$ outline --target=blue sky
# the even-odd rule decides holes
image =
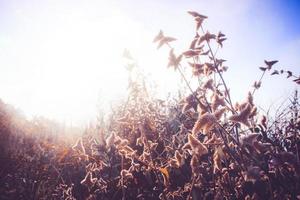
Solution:
[[[234,101],[239,101],[244,99],[254,81],[258,79],[260,75],[258,67],[263,65],[264,60],[278,59],[279,63],[275,66],[276,70],[282,68],[293,71],[296,75],[300,75],[300,1],[294,0],[246,0],[240,1],[236,0],[160,1],[104,1],[40,1],[0,0],[0,98],[23,110],[28,116],[37,115],[43,115],[60,120],[80,121],[88,119],[95,115],[97,102],[105,95],[107,102],[120,97],[124,93],[127,77],[122,65],[121,55],[124,48],[130,48],[145,73],[158,82],[158,89],[166,93],[173,90],[177,85],[173,83],[178,77],[173,71],[165,69],[168,56],[168,50],[164,48],[158,51],[151,41],[161,28],[165,33],[179,39],[174,45],[178,53],[189,45],[191,39],[194,35],[194,21],[185,11],[194,10],[209,17],[204,26],[211,32],[217,32],[221,30],[228,38],[223,48],[218,55],[226,60],[229,70],[225,77],[230,86]],[[272,104],[276,105],[281,103],[298,86],[283,77],[276,77],[266,76],[261,89],[256,94],[256,102],[266,108]]]

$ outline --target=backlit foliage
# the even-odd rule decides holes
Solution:
[[[255,104],[255,91],[261,87],[262,78],[267,72],[271,71],[278,61],[265,61],[260,79],[254,83],[253,91],[245,92],[245,101],[233,103],[223,75],[227,71],[226,60],[218,57],[214,47],[219,49],[225,45],[226,37],[222,32],[214,34],[204,29],[203,25],[208,17],[193,11],[188,11],[196,23],[195,34],[187,50],[177,55],[171,44],[176,40],[162,31],[153,39],[158,48],[170,48],[168,67],[174,68],[181,76],[189,90],[187,95],[180,91],[178,97],[161,100],[154,97],[141,75],[130,79],[128,88],[129,94],[127,100],[118,106],[113,107],[111,113],[105,121],[101,115],[97,124],[88,126],[81,136],[65,137],[66,132],[75,132],[46,119],[27,120],[9,106],[1,102],[0,109],[0,153],[1,157],[0,180],[0,199],[103,199],[107,200],[114,199],[232,199],[300,199],[300,171],[299,154],[300,140],[299,135],[300,125],[298,96],[296,91],[288,107],[277,110],[275,120],[261,113]],[[189,69],[193,75],[192,79],[198,80],[198,88],[193,90],[185,74]],[[271,75],[287,73],[288,77],[294,77],[297,85],[300,80],[291,71],[274,70]],[[128,67],[130,75],[135,65],[131,63]],[[125,57],[132,59],[127,49]]]

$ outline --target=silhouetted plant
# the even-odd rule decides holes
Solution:
[[[226,37],[222,32],[214,34],[205,30],[203,24],[208,17],[193,11],[188,11],[196,23],[196,33],[187,50],[177,55],[171,45],[176,40],[160,31],[153,41],[158,44],[158,48],[170,48],[168,65],[180,73],[189,90],[189,95],[171,99],[161,100],[153,97],[141,73],[136,78],[130,76],[127,101],[118,106],[115,106],[106,121],[101,115],[97,124],[88,126],[79,138],[65,138],[61,136],[64,132],[59,125],[45,119],[27,120],[9,106],[0,101],[0,145],[1,151],[0,186],[0,199],[7,199],[177,199],[299,199],[300,194],[299,132],[300,128],[299,105],[297,91],[291,100],[289,106],[276,113],[274,121],[260,113],[254,101],[255,91],[260,87],[262,79],[268,71],[273,75],[286,73],[290,77],[299,85],[299,80],[292,72],[272,69],[277,61],[265,61],[265,66],[260,68],[263,74],[254,84],[254,90],[248,92],[244,101],[236,103],[232,102],[229,89],[223,76],[228,67],[223,64],[227,61],[217,56],[218,49],[223,48]],[[186,74],[189,70],[198,84],[194,90]],[[136,66],[133,61],[127,67],[129,75]],[[131,60],[134,60],[127,49],[123,55]]]

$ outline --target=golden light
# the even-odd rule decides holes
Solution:
[[[20,69],[16,78],[17,91],[10,88],[2,95],[7,102],[17,106],[28,116],[42,115],[51,119],[75,123],[84,122],[96,117],[98,101],[102,102],[102,107],[109,107],[110,103],[120,99],[126,92],[128,73],[125,68],[122,54],[125,48],[129,49],[142,71],[147,75],[151,75],[154,81],[158,80],[159,91],[165,93],[175,81],[176,74],[167,75],[166,65],[167,61],[167,48],[158,52],[152,41],[154,34],[144,29],[142,24],[139,24],[117,10],[101,16],[91,16],[83,10],[71,14],[39,13],[33,18],[27,17],[21,12],[17,14],[23,17],[17,33],[16,40],[11,46],[11,50],[15,51],[14,55],[17,62],[13,63]],[[12,64],[12,59],[6,62]]]

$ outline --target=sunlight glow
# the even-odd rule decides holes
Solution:
[[[128,74],[124,66],[124,61],[122,54],[125,48],[129,49],[139,65],[143,67],[143,71],[161,81],[162,88],[168,88],[167,83],[171,83],[175,78],[166,76],[166,55],[156,51],[155,45],[152,44],[153,35],[146,32],[140,25],[116,10],[111,14],[98,17],[91,17],[82,10],[74,15],[67,15],[57,16],[53,13],[49,13],[43,16],[40,12],[39,16],[43,19],[28,18],[18,10],[18,14],[24,17],[15,41],[10,41],[10,53],[14,58],[7,59],[7,65],[16,65],[14,69],[19,73],[15,77],[15,86],[18,90],[10,88],[2,92],[3,99],[21,109],[29,117],[40,115],[56,120],[75,123],[84,123],[97,115],[97,103],[101,102],[103,106],[110,107],[110,103],[118,99],[126,93]],[[45,18],[47,23],[44,23]]]

